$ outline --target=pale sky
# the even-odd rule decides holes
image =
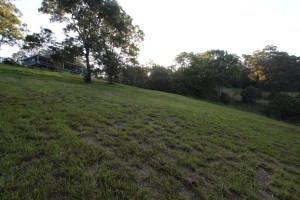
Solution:
[[[134,20],[134,25],[139,25],[145,34],[145,40],[140,46],[140,53],[139,60],[142,64],[151,60],[159,64],[166,66],[172,65],[176,55],[184,51],[198,53],[213,49],[217,49],[226,50],[230,53],[234,53],[238,55],[249,54],[256,50],[260,50],[267,45],[276,45],[280,51],[285,51],[290,54],[300,56],[300,0],[189,0],[119,0],[118,2],[123,8]],[[39,27],[42,26],[50,29],[56,32],[56,37],[61,39],[64,35],[62,29],[63,25],[57,24],[50,24],[48,15],[40,14],[36,11],[40,6],[42,0],[16,0],[16,4],[23,14],[22,21],[28,24],[28,28],[33,32],[39,32]],[[11,48],[3,46],[0,52],[0,57],[11,56],[11,54],[17,51],[17,47]]]

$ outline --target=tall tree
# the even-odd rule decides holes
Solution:
[[[201,55],[200,53],[196,54],[192,52],[188,53],[187,52],[183,52],[181,53],[175,57],[175,62],[178,67],[179,67],[177,71],[171,76],[171,82],[172,90],[176,92],[177,93],[183,94],[187,94],[191,93],[192,94],[200,97],[204,97],[205,96],[204,92],[208,90],[206,89],[210,89],[209,85],[205,83],[202,74],[203,74],[201,66]]]
[[[116,15],[116,20],[115,27],[109,26],[103,26],[99,34],[98,41],[97,39],[95,45],[93,48],[95,57],[98,63],[102,67],[108,78],[110,84],[113,82],[113,77],[119,74],[121,66],[125,67],[134,66],[138,65],[136,58],[138,54],[139,50],[138,44],[142,41],[144,37],[144,33],[140,30],[138,26],[134,26],[132,23],[132,18],[128,15],[120,8],[120,11]]]
[[[241,64],[238,56],[234,54],[230,54],[226,51],[220,50],[212,50],[204,52],[201,56],[201,61],[203,76],[211,85],[212,86],[214,86],[218,88],[218,97],[220,98],[223,91],[224,86],[231,80],[234,79],[240,75],[240,68]]]
[[[198,96],[210,98],[215,99],[219,98],[220,99],[223,88],[230,80],[239,76],[240,71],[239,69],[241,64],[239,60],[239,57],[233,54],[230,54],[225,51],[221,50],[211,50],[200,54],[188,53],[184,52],[178,55],[175,59],[176,62],[180,67],[174,78],[178,77],[176,78],[179,80],[184,80],[186,88],[191,91]],[[181,85],[181,91],[185,91],[185,88]],[[216,96],[218,97],[211,97]],[[216,93],[216,95],[213,94]]]
[[[276,46],[267,45],[263,50],[255,51],[252,55],[248,57],[246,61],[247,65],[251,68],[249,76],[251,79],[259,83],[259,86],[264,88],[273,92],[287,91],[300,90],[300,57],[292,56],[285,52],[278,51]]]
[[[93,52],[97,52],[98,58],[101,62],[103,64],[107,65],[108,63],[112,66],[119,64],[119,59],[117,56],[116,52],[109,50],[110,44],[113,45],[118,44],[118,46],[112,46],[117,48],[125,45],[124,43],[114,42],[114,40],[121,40],[126,37],[126,32],[123,32],[125,23],[122,21],[125,19],[119,16],[126,15],[125,11],[121,8],[115,0],[76,0],[72,1],[66,0],[43,0],[42,6],[39,10],[44,13],[51,14],[51,21],[67,22],[66,32],[75,32],[78,40],[80,41],[83,48],[84,54],[86,61],[87,73],[85,77],[85,82],[91,82],[91,69],[90,58]]]
[[[0,0],[0,48],[2,47],[1,46],[6,44],[7,45],[13,46],[13,45],[17,44],[18,41],[23,39],[23,34],[26,29],[26,24],[23,24],[20,20],[21,15],[22,15],[18,8],[8,0]]]

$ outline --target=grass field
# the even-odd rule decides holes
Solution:
[[[83,84],[82,77],[65,74],[25,68],[0,65],[0,199],[179,199],[299,199],[300,189],[300,127],[273,120],[261,116],[240,111],[181,96],[120,85],[110,85],[104,82],[95,81],[91,84]]]

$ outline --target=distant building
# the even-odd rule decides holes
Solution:
[[[32,67],[43,68],[49,69],[51,70],[55,70],[55,67],[53,62],[51,62],[50,58],[43,56],[39,55],[35,55],[24,59],[23,61],[23,65]]]
[[[84,73],[83,72],[83,67],[79,65],[73,63],[65,62],[63,63],[62,67],[59,67],[55,66],[54,62],[52,62],[50,58],[43,56],[39,55],[35,55],[24,59],[23,61],[23,65],[27,66],[32,67],[42,68],[50,70],[58,70],[66,72],[70,72],[80,74]]]

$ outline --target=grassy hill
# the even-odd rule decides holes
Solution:
[[[91,84],[82,84],[82,77],[59,73],[25,68],[0,65],[0,199],[179,199],[298,199],[300,192],[300,127],[273,120],[261,116],[240,111],[181,96],[120,85],[110,85],[101,81],[95,81]]]

